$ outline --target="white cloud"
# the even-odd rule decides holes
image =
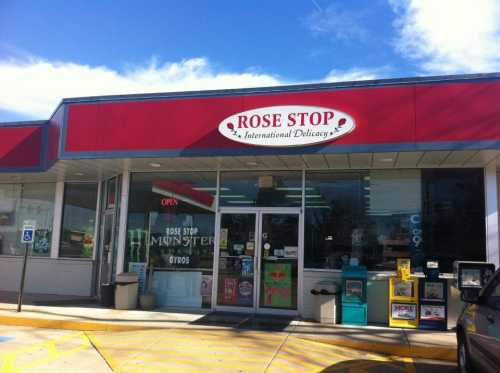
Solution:
[[[177,63],[167,63],[159,66],[155,61],[145,67],[134,67],[122,73],[102,66],[95,67],[68,62],[53,62],[35,58],[27,60],[6,60],[0,61],[0,109],[19,113],[38,119],[48,118],[62,98],[69,97],[104,95],[197,90],[265,86],[284,84],[277,77],[267,74],[252,72],[231,73],[227,72],[214,72],[207,60],[203,58],[188,59]]]
[[[332,36],[330,37],[335,40],[348,41],[355,40],[357,41],[366,39],[368,33],[363,24],[363,20],[365,17],[365,11],[353,11],[347,10],[345,6],[338,5],[334,3],[323,9],[313,2],[316,7],[305,19],[305,23],[314,34],[322,34]]]
[[[336,82],[349,81],[370,80],[377,79],[380,75],[381,69],[371,69],[355,68],[345,70],[338,70],[334,69],[330,71],[327,75],[324,80],[326,82]]]
[[[425,72],[438,73],[459,73],[490,72],[500,70],[500,0],[389,0],[397,16],[395,24],[398,34],[396,48],[403,56],[417,61]]]
[[[53,62],[36,58],[30,58],[22,61],[13,59],[6,61],[0,60],[0,110],[18,113],[28,118],[43,119],[48,118],[62,98],[122,94],[168,92],[270,86],[293,83],[312,83],[310,82],[285,81],[273,75],[253,71],[236,73],[222,72],[214,72],[209,62],[203,58],[188,59],[177,63],[169,63],[158,65],[154,60],[149,65],[132,67],[124,72],[119,72],[103,66],[94,67],[70,62]],[[385,69],[372,69],[354,68],[346,70],[332,70],[319,81],[324,82],[363,80],[376,79]]]

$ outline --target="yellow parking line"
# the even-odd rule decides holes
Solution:
[[[72,333],[72,334],[55,339],[25,347],[8,353],[4,355],[1,373],[16,373],[49,363],[63,356],[69,355],[90,347],[91,345],[89,341],[82,332]],[[20,366],[15,365],[15,361],[23,355],[25,354],[34,352],[41,349],[46,351],[47,356],[34,360],[26,364],[18,365]],[[81,339],[80,344],[70,350],[59,351],[57,346],[72,339]]]

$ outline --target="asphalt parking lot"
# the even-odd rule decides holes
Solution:
[[[380,354],[302,339],[284,332],[252,330],[236,330],[204,327],[187,329],[169,329],[136,331],[90,332],[43,329],[15,326],[0,326],[0,373],[43,372],[197,372],[395,372],[435,372],[444,373],[457,371],[455,365],[449,362],[424,360]]]

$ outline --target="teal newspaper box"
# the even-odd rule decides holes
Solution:
[[[342,269],[342,317],[342,324],[367,325],[367,294],[366,290],[367,284],[367,271],[365,266],[355,266],[345,265]]]

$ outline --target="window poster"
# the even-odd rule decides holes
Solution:
[[[297,258],[298,256],[298,247],[296,246],[284,246],[284,255],[282,255],[286,258]]]
[[[220,249],[227,249],[228,247],[228,229],[224,228],[221,228],[220,233],[220,240],[219,245]]]
[[[253,257],[249,258],[242,258],[241,261],[241,276],[244,277],[253,277]]]
[[[37,229],[35,232],[35,236],[34,240],[33,251],[34,253],[43,255],[47,255],[49,254],[50,246],[50,241],[51,237],[50,232],[48,229]]]
[[[351,297],[362,298],[363,296],[363,282],[360,280],[346,280],[345,287],[346,287],[345,294],[347,297]]]
[[[211,296],[212,288],[212,275],[202,275],[201,278],[201,282],[200,293],[202,297],[209,297]]]
[[[442,300],[444,296],[444,292],[443,283],[439,282],[430,282],[426,281],[424,285],[424,299],[431,300]]]
[[[233,251],[234,255],[242,255],[244,252],[245,245],[243,244],[234,244],[233,247]]]
[[[14,216],[15,218],[15,213],[11,212],[0,212],[0,226],[9,226],[14,225],[14,220],[15,222]]]
[[[143,294],[145,292],[146,282],[147,263],[145,262],[129,262],[128,265],[128,272],[136,273],[138,276],[138,282],[139,294]]]
[[[391,318],[393,319],[406,320],[415,320],[417,317],[417,305],[415,304],[393,303],[391,305]]]
[[[421,305],[420,312],[420,320],[440,321],[444,321],[445,319],[445,306],[427,305]]]
[[[292,279],[291,277],[292,267],[291,263],[278,263],[264,262],[264,306],[270,307],[289,308],[292,306]]]
[[[245,254],[248,255],[254,255],[255,245],[253,241],[247,241],[246,243],[246,247]]]
[[[413,297],[413,281],[395,280],[394,283],[393,296],[398,297]]]
[[[240,280],[239,284],[238,285],[238,299],[237,301],[238,305],[243,306],[252,306],[253,304],[253,279],[252,281],[248,280]]]
[[[227,277],[223,277],[223,292],[222,294],[223,298],[223,302],[221,302],[225,305],[233,305],[237,303],[238,297],[238,279],[235,277],[225,276]]]

